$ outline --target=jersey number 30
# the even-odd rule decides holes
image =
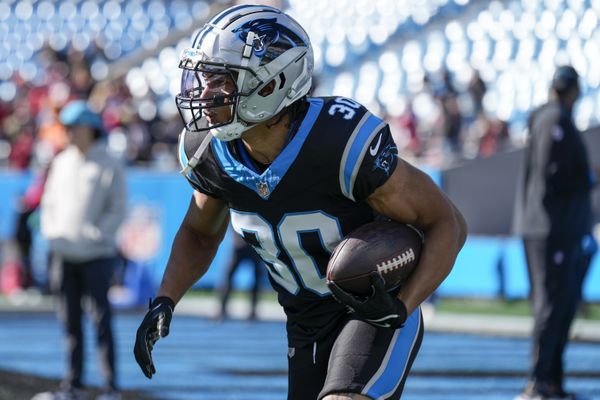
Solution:
[[[331,253],[342,237],[341,229],[337,219],[320,211],[303,213],[286,214],[275,229],[264,219],[258,214],[242,212],[231,210],[231,222],[234,229],[240,235],[248,234],[255,235],[258,244],[253,247],[264,261],[270,265],[269,272],[274,280],[292,294],[298,293],[300,286],[322,296],[329,293],[325,280],[313,258],[307,250],[303,248],[299,235],[304,232],[313,232],[318,234],[324,248]],[[283,249],[291,261],[289,266],[283,263],[279,257]],[[282,249],[278,247],[277,243],[281,243]]]
[[[333,100],[335,104],[331,105],[328,111],[329,115],[341,114],[345,120],[349,120],[353,118],[356,112],[361,106],[360,104],[348,98],[339,97]]]

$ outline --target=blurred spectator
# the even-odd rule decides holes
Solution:
[[[442,84],[436,94],[437,99],[440,101],[443,117],[443,132],[452,153],[457,155],[461,150],[461,137],[462,117],[459,106],[458,97],[458,93],[453,84],[449,70],[444,70],[442,76]]]
[[[2,125],[3,133],[10,149],[8,153],[8,166],[16,169],[23,170],[28,168],[32,153],[34,144],[35,126],[34,122],[29,112],[28,99],[23,96],[12,103],[8,109],[10,113],[3,118]]]
[[[33,234],[32,233],[32,215],[38,210],[41,200],[47,175],[47,169],[43,169],[35,173],[33,178],[24,195],[20,200],[17,212],[15,235],[15,241],[17,245],[21,275],[20,284],[22,288],[28,288],[34,285],[31,258],[31,251]]]
[[[32,178],[24,194],[19,200],[16,212],[17,214],[14,240],[17,248],[18,264],[21,272],[20,287],[25,288],[33,286],[46,292],[50,290],[47,284],[47,280],[34,279],[32,259],[33,253],[32,249],[34,233],[39,230],[39,209],[50,164],[55,155],[55,151],[49,143],[41,141],[35,144],[31,153],[31,172]]]
[[[422,142],[418,134],[418,119],[413,109],[413,102],[409,100],[404,111],[399,117],[393,118],[386,116],[384,118],[390,126],[391,132],[400,154],[404,157],[417,157],[421,155],[422,150]]]
[[[155,108],[156,99],[151,91],[143,97],[133,97],[123,76],[96,83],[91,66],[98,60],[106,60],[102,50],[95,43],[84,52],[76,50],[71,46],[67,46],[65,51],[57,52],[47,45],[35,56],[40,72],[34,79],[24,80],[17,71],[10,79],[17,89],[11,102],[0,102],[0,164],[23,170],[29,168],[33,149],[36,143],[43,142],[50,145],[56,154],[64,149],[68,142],[65,130],[58,120],[58,114],[67,102],[76,99],[88,99],[93,108],[100,112],[106,130],[110,153],[125,160],[128,164],[150,166],[166,169],[176,168],[176,146],[181,124],[175,111],[173,118],[164,112],[148,111],[148,104]]]
[[[58,114],[61,108],[68,99],[69,90],[67,85],[63,83],[56,83],[50,89],[49,96],[43,108],[37,116],[37,122],[39,127],[37,135],[37,140],[49,144],[55,154],[61,151],[68,145],[69,140],[64,126],[58,121]],[[62,93],[56,94],[57,90]]]
[[[572,109],[580,94],[579,77],[575,69],[564,65],[556,70],[552,83],[550,101],[533,112],[529,121],[530,143],[526,152],[523,197],[518,205],[521,217],[518,223],[518,231],[522,234],[531,284],[531,298],[534,316],[533,342],[528,386],[517,400],[542,399],[572,399],[576,397],[564,390],[563,354],[568,340],[569,330],[579,303],[589,255],[591,250],[584,247],[585,239],[591,236],[592,225],[591,192],[594,182],[584,142],[573,122]]]
[[[509,136],[508,125],[506,122],[496,119],[492,119],[485,117],[482,113],[478,119],[479,123],[475,122],[480,128],[483,133],[479,140],[479,149],[478,154],[482,157],[488,157],[506,149],[509,143]]]
[[[424,147],[428,150],[426,155],[428,159],[437,159],[436,164],[442,162],[451,161],[462,152],[461,132],[462,126],[462,116],[459,105],[458,97],[458,93],[452,81],[450,72],[444,69],[439,75],[430,76],[426,74],[423,80],[423,93],[426,94],[436,103],[431,112],[433,116],[435,109],[435,120],[431,128],[431,133],[428,137]],[[437,143],[441,139],[443,143]]]
[[[254,320],[257,318],[256,311],[257,306],[261,280],[263,273],[264,264],[254,249],[238,234],[234,232],[233,237],[233,253],[232,258],[225,270],[225,278],[219,289],[219,295],[221,307],[218,319],[223,320],[228,318],[227,305],[232,288],[233,278],[240,265],[246,261],[252,265],[254,278],[253,284],[251,291],[250,311],[248,316],[248,320]]]
[[[84,101],[72,101],[60,112],[60,121],[66,126],[71,145],[56,157],[51,166],[42,199],[41,214],[41,227],[43,235],[49,240],[52,257],[59,260],[61,308],[66,330],[69,365],[68,371],[58,392],[39,394],[39,399],[74,399],[83,398],[82,368],[84,355],[81,300],[84,294],[89,296],[92,310],[92,317],[96,326],[100,360],[105,382],[105,392],[99,399],[107,400],[120,398],[116,387],[115,355],[111,321],[111,311],[107,294],[117,262],[116,231],[124,217],[126,200],[124,174],[118,162],[107,153],[103,142],[104,131],[100,115],[91,110]]]
[[[418,120],[416,115],[413,110],[413,106],[412,101],[408,101],[405,112],[401,115],[398,121],[398,124],[400,128],[404,133],[408,140],[406,144],[405,149],[411,154],[418,157],[422,151],[422,144],[420,139],[418,135]]]
[[[157,120],[151,125],[150,130],[153,141],[151,149],[152,158],[156,167],[160,169],[174,169],[178,168],[177,160],[173,158],[174,150],[177,145],[179,134],[182,128],[181,120],[178,114],[174,114],[171,118],[161,119]]]
[[[35,141],[33,133],[29,130],[23,129],[20,135],[16,136],[13,140],[12,147],[10,148],[9,159],[9,167],[20,170],[26,170],[29,166]]]
[[[79,63],[77,64],[71,65],[70,77],[72,95],[77,98],[89,98],[93,85],[93,80],[90,73],[89,68],[86,63]]]
[[[468,84],[468,92],[471,98],[473,110],[473,116],[476,117],[483,113],[483,99],[487,90],[487,87],[480,74],[478,70],[474,70],[471,78]]]

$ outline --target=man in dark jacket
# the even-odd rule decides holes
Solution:
[[[526,154],[523,196],[519,204],[521,217],[518,223],[523,238],[531,285],[534,320],[533,343],[528,387],[515,400],[540,399],[573,399],[573,395],[565,392],[563,385],[563,355],[568,339],[569,329],[576,312],[585,273],[585,260],[582,243],[584,238],[591,233],[592,223],[591,195],[594,179],[583,140],[572,119],[572,109],[580,93],[578,74],[572,66],[562,66],[557,69],[553,78],[549,101],[531,114],[529,122],[530,142]]]

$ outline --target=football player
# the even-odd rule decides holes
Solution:
[[[183,51],[179,65],[182,70],[181,93],[175,98],[185,125],[178,142],[182,172],[195,190],[187,212],[175,238],[160,288],[137,332],[134,355],[144,374],[150,379],[155,372],[150,351],[158,339],[167,336],[174,307],[188,289],[207,271],[231,219],[235,231],[256,249],[268,267],[269,278],[287,315],[289,374],[288,399],[398,399],[422,339],[423,327],[419,305],[438,287],[450,271],[467,234],[464,219],[452,203],[425,174],[399,158],[387,124],[353,100],[340,97],[310,98],[314,54],[307,33],[294,19],[274,7],[237,4],[212,18],[196,36],[190,48]],[[325,280],[326,265],[333,248],[348,232],[375,219],[377,215],[419,227],[427,238],[418,267],[399,291],[388,294],[379,275],[372,276],[373,294],[361,300]]]

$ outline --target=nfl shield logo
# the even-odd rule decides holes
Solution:
[[[270,192],[270,190],[266,182],[258,182],[257,185],[258,192],[261,197],[266,198],[269,196]]]

